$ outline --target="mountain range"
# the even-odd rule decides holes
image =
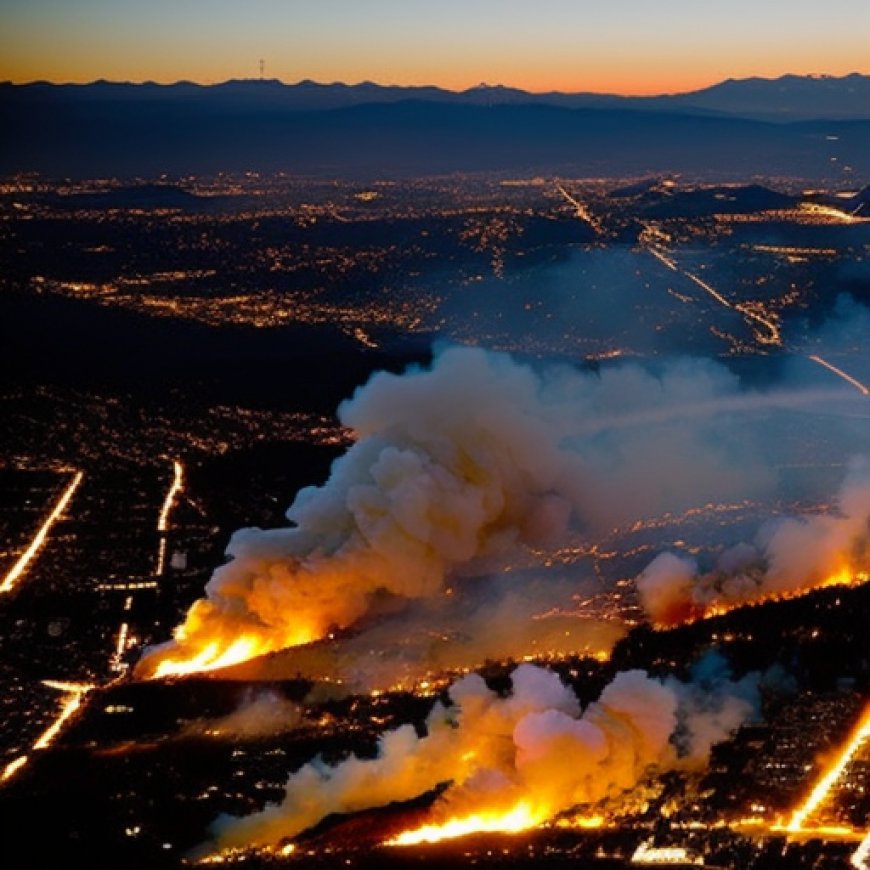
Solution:
[[[787,76],[777,79],[731,80],[687,94],[640,97],[556,93],[534,94],[511,88],[483,85],[459,93],[432,87],[300,83],[287,85],[275,80],[233,80],[216,85],[94,82],[89,84],[0,83],[0,173],[30,170],[63,175],[141,175],[247,169],[360,174],[552,169],[601,174],[662,171],[777,174],[827,178],[844,170],[863,176],[870,174],[870,76],[854,74],[840,78]]]

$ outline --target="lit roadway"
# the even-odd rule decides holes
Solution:
[[[159,512],[157,522],[157,530],[159,538],[155,570],[155,577],[160,578],[165,571],[167,547],[167,535],[170,530],[171,513],[178,495],[184,489],[184,467],[180,461],[173,459],[173,477]],[[110,668],[117,673],[123,673],[128,668],[122,660],[124,653],[138,640],[130,634],[130,624],[124,620],[120,625],[116,638],[115,648],[110,660]],[[133,595],[127,595],[123,608],[125,614],[132,609]]]
[[[45,680],[42,684],[62,693],[63,702],[55,718],[37,737],[32,746],[32,750],[43,750],[51,745],[66,724],[81,707],[87,694],[95,687],[91,684]],[[52,525],[60,518],[82,480],[84,472],[78,471],[37,533],[30,545],[6,577],[0,591],[8,592],[22,576],[28,565],[44,545]],[[176,460],[173,464],[173,479],[158,516],[157,529],[161,536],[158,558],[157,575],[163,574],[166,548],[166,534],[170,528],[169,519],[176,497],[183,487],[183,465]],[[116,672],[122,672],[127,668],[121,660],[124,651],[137,640],[129,635],[129,625],[126,621],[121,624],[115,646],[110,659],[110,668]],[[29,756],[25,754],[8,763],[0,772],[0,783],[10,780],[29,762]],[[125,613],[132,609],[133,595],[127,595],[123,608]]]
[[[28,546],[7,574],[0,586],[0,593],[7,593],[11,591],[25,574],[28,567],[44,546],[52,527],[61,517],[83,479],[84,472],[78,471],[55,504],[47,518],[43,523]]]
[[[644,224],[644,231],[639,238],[644,249],[670,270],[690,280],[723,307],[739,312],[743,317],[762,328],[762,332],[756,331],[757,338],[760,343],[770,345],[782,345],[782,339],[778,324],[773,320],[760,314],[746,303],[733,303],[709,283],[693,273],[679,266],[676,260],[656,246],[656,240],[667,239],[667,235],[652,224]]]
[[[597,234],[602,234],[602,225],[585,204],[574,197],[565,189],[563,185],[557,182],[555,186],[558,192],[575,210],[576,216],[582,221],[589,224]]]
[[[818,355],[810,355],[808,358],[812,361],[827,369],[857,389],[863,396],[870,396],[870,388],[857,379]]]

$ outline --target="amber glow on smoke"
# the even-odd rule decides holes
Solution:
[[[295,635],[286,638],[285,642],[277,645],[269,638],[263,638],[252,635],[244,635],[228,642],[221,638],[197,637],[194,643],[188,643],[185,637],[175,651],[186,652],[194,647],[188,658],[167,658],[158,662],[152,677],[159,678],[178,676],[211,671],[238,664],[279,649],[299,645],[316,639],[316,635],[308,632],[303,628]]]
[[[740,607],[756,605],[774,601],[783,601],[797,598],[816,589],[843,586],[857,586],[870,581],[870,574],[856,571],[848,565],[836,570],[817,583],[794,589],[760,596],[756,598],[739,600],[732,602],[719,601],[707,607],[698,606],[684,600],[674,602],[673,606],[659,613],[654,621],[658,627],[667,628],[724,615]]]

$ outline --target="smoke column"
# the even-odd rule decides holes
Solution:
[[[576,695],[551,670],[523,664],[512,673],[513,692],[504,698],[489,690],[481,677],[471,674],[451,686],[448,705],[435,704],[420,738],[410,724],[382,735],[377,758],[363,761],[354,756],[333,767],[316,759],[288,778],[284,800],[246,818],[223,817],[214,824],[217,849],[275,845],[306,830],[331,813],[350,813],[416,797],[448,781],[449,785],[430,810],[434,823],[470,816],[498,815],[522,806],[526,827],[536,825],[571,807],[617,797],[653,771],[704,766],[711,745],[724,739],[757,709],[756,676],[732,683],[720,663],[711,661],[697,669],[694,684],[657,680],[638,670],[618,673],[596,701],[581,711]]]
[[[832,514],[780,519],[761,527],[753,544],[741,543],[723,552],[712,571],[702,572],[694,559],[671,553],[659,554],[636,580],[643,606],[653,622],[670,625],[732,607],[773,597],[784,597],[822,586],[851,583],[870,572],[870,460],[855,459],[836,499],[836,511]]]
[[[556,540],[571,523],[595,535],[627,520],[722,499],[755,497],[765,493],[773,481],[742,413],[819,400],[821,395],[744,393],[734,375],[713,363],[681,359],[652,371],[630,364],[584,374],[564,365],[540,373],[504,355],[454,346],[439,353],[430,369],[412,369],[399,376],[379,372],[338,410],[341,422],[353,430],[356,442],[335,463],[325,485],[301,490],[287,513],[291,528],[243,529],[233,535],[228,548],[229,562],[215,571],[203,598],[195,603],[169,643],[148,652],[138,667],[138,676],[162,676],[226,666],[265,653],[318,639],[396,601],[430,599],[443,591],[445,579],[486,573],[519,547]]]

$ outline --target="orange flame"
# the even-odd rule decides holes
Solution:
[[[300,621],[291,627],[270,628],[213,619],[208,601],[199,601],[192,606],[185,622],[176,630],[174,640],[170,643],[146,652],[137,666],[137,676],[146,679],[173,677],[212,671],[228,667],[280,650],[309,643],[324,636],[326,630],[304,620],[304,614],[299,614]]]
[[[705,607],[688,602],[678,603],[658,616],[654,621],[654,625],[659,628],[671,628],[725,615],[740,608],[756,606],[772,602],[794,600],[819,589],[841,586],[856,587],[870,581],[870,574],[845,565],[818,581],[799,588],[768,593],[732,601],[718,600]]]
[[[217,640],[210,642],[189,659],[165,659],[159,663],[153,674],[154,678],[172,677],[215,670],[241,663],[270,651],[269,647],[253,636],[243,636],[223,649]]]
[[[548,813],[541,809],[537,809],[525,802],[520,802],[507,811],[482,811],[460,818],[453,818],[441,824],[432,824],[404,832],[386,842],[387,846],[411,846],[426,843],[436,843],[446,840],[464,837],[477,833],[495,833],[516,834],[538,826],[547,819]]]

